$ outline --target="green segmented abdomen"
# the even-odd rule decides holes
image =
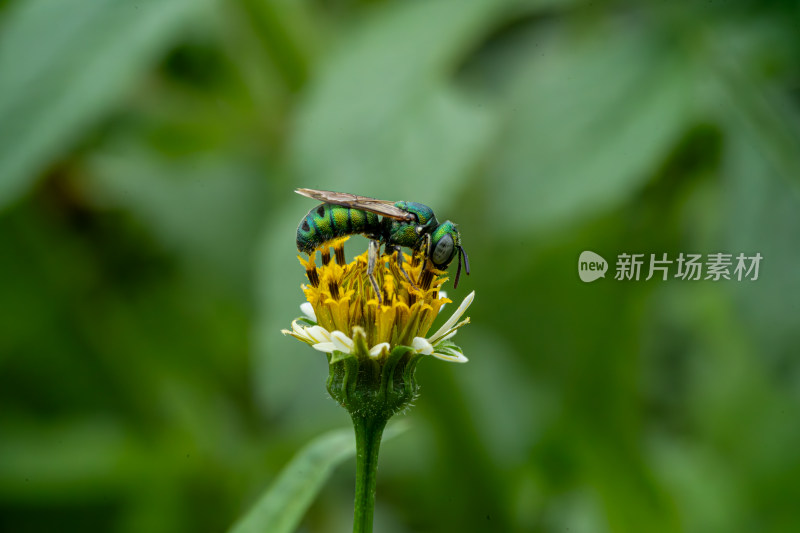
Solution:
[[[334,239],[348,235],[357,234],[363,234],[376,239],[380,232],[380,217],[374,213],[332,204],[322,204],[310,210],[300,223],[297,230],[296,244],[299,251],[310,254],[326,243]]]

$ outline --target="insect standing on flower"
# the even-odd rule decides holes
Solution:
[[[323,262],[330,261],[328,247],[333,241],[337,262],[344,264],[344,252],[339,239],[356,234],[362,234],[370,239],[368,259],[368,275],[379,302],[382,295],[373,274],[381,245],[385,245],[387,253],[397,252],[397,263],[401,272],[411,285],[417,287],[403,267],[402,247],[410,248],[414,253],[425,249],[425,261],[430,261],[434,268],[444,271],[458,254],[458,268],[454,283],[454,289],[458,285],[461,269],[461,258],[463,254],[466,271],[469,275],[468,257],[461,244],[460,235],[455,224],[450,221],[439,223],[430,207],[419,203],[402,201],[391,202],[345,193],[308,189],[297,189],[296,193],[325,202],[309,211],[298,226],[296,243],[299,251],[312,255],[317,249],[322,248]]]

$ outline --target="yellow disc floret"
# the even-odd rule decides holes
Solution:
[[[329,331],[351,332],[354,326],[359,326],[366,332],[368,345],[373,346],[385,342],[391,345],[410,345],[413,338],[425,335],[432,325],[441,306],[451,301],[440,295],[440,287],[447,279],[444,272],[432,269],[429,262],[419,261],[413,263],[408,255],[404,254],[404,267],[412,280],[423,279],[422,268],[429,270],[431,281],[427,287],[414,286],[401,274],[395,255],[383,256],[375,269],[375,275],[382,293],[380,303],[367,277],[368,260],[366,251],[344,266],[332,262],[317,268],[313,262],[299,258],[307,272],[313,272],[312,276],[320,281],[315,285],[304,285],[303,290],[316,315],[318,324]]]

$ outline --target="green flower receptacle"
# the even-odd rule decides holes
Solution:
[[[327,383],[327,389],[330,395],[355,418],[364,418],[387,421],[396,413],[405,409],[417,397],[418,387],[415,378],[416,365],[422,356],[411,347],[397,346],[390,352],[375,357],[356,349],[354,354],[336,358],[339,353],[335,352],[329,356],[329,375]]]

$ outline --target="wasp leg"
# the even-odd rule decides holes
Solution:
[[[397,255],[397,264],[400,271],[408,281],[414,289],[418,289],[417,285],[414,282],[404,268],[403,263],[404,259],[403,258],[403,254],[401,246],[394,246],[393,248]]]
[[[429,233],[424,235],[422,248],[424,248],[424,252],[423,255],[424,259],[421,271],[420,272],[420,276],[422,276],[422,273],[425,272],[427,265],[428,257],[431,251],[431,234]]]
[[[423,241],[423,245],[420,249],[424,249],[423,254],[424,259],[422,269],[421,267],[419,278],[419,284],[422,290],[428,290],[433,280],[434,274],[432,267],[429,264],[429,254],[431,247],[431,238],[430,234],[425,234]]]
[[[367,273],[379,303],[382,304],[382,298],[379,286],[374,276],[374,270],[376,265],[379,249],[379,242],[370,239],[368,251],[368,269]]]

